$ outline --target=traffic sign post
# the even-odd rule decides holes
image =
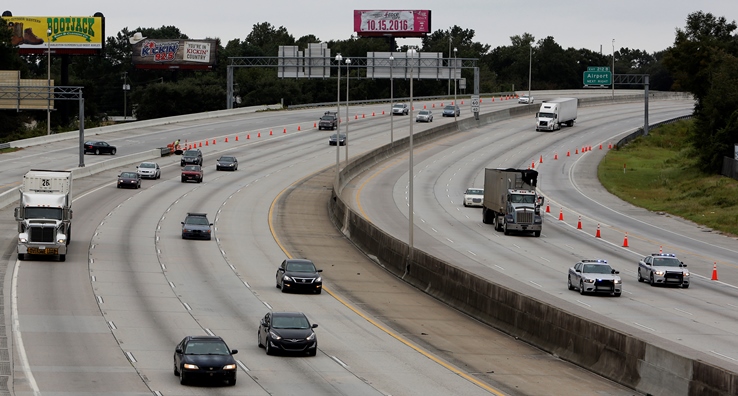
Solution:
[[[588,70],[583,73],[583,85],[612,85],[612,74],[609,70],[605,71],[592,71]]]
[[[479,95],[471,95],[471,109],[472,113],[479,113],[480,109],[480,99]]]

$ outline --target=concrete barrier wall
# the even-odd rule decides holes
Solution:
[[[153,160],[162,156],[161,149],[157,148],[136,154],[118,157],[108,160],[86,165],[85,167],[79,167],[71,169],[72,173],[73,179],[90,176],[98,173],[124,166],[136,165],[141,162]],[[19,201],[19,187],[17,187],[0,194],[0,208],[4,208]]]
[[[738,374],[705,362],[702,354],[695,352],[693,357],[673,352],[680,349],[678,344],[659,340],[659,346],[596,321],[587,319],[545,302],[485,279],[434,257],[418,249],[414,249],[412,258],[407,244],[376,227],[348,206],[334,190],[329,207],[332,221],[354,243],[381,266],[418,289],[481,321],[532,344],[546,351],[635,390],[655,396],[688,395],[738,395]],[[344,185],[357,175],[382,160],[407,149],[409,137],[357,157],[341,171],[339,183]],[[480,120],[466,119],[459,123],[460,128],[470,128],[514,116],[524,116],[535,112],[534,106],[525,106],[483,115]],[[453,132],[455,128],[444,125],[418,134],[413,141],[429,141]],[[580,105],[591,105],[590,101],[582,99]],[[630,100],[643,100],[641,95]]]

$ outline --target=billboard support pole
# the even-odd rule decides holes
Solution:
[[[227,105],[226,109],[232,109],[233,107],[233,66],[228,64],[227,69]]]
[[[79,163],[79,167],[85,167],[84,158],[84,99],[82,95],[82,91],[80,89],[79,94],[79,100],[78,98],[79,106]]]

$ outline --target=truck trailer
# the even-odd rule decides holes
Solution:
[[[71,240],[72,200],[72,183],[73,177],[71,171],[42,170],[30,170],[24,176],[20,192],[20,205],[14,209],[15,219],[18,223],[18,234],[17,252],[19,261],[34,255],[45,256],[56,256],[61,262],[66,260],[67,246]]]
[[[534,170],[491,168],[485,168],[483,204],[482,212],[484,224],[495,224],[495,230],[504,231],[505,236],[513,232],[532,232],[535,237],[539,237],[542,229],[543,219],[540,209],[545,199],[536,191],[538,172]]]
[[[536,115],[536,131],[552,131],[560,129],[562,124],[572,127],[577,117],[578,98],[557,98],[550,100],[544,101]]]

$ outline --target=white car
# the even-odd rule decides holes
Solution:
[[[392,115],[408,115],[409,113],[409,109],[407,105],[408,104],[401,103],[397,103],[393,105],[392,110]]]
[[[522,95],[524,96],[520,96],[518,102],[520,104],[533,104],[535,99],[534,98],[534,97],[526,95]]]
[[[137,171],[138,175],[142,178],[159,179],[161,176],[161,172],[160,168],[158,164],[153,162],[144,162],[137,166]]]
[[[482,207],[484,190],[479,188],[469,188],[465,191],[464,196],[463,203],[465,207]]]
[[[638,266],[638,271],[637,278],[639,282],[649,282],[652,287],[658,284],[680,286],[683,288],[688,288],[690,284],[690,272],[686,269],[687,265],[680,261],[675,254],[655,253],[641,259]]]
[[[606,260],[594,259],[596,260],[582,260],[569,269],[567,279],[567,286],[569,290],[578,289],[580,294],[593,293],[601,293],[612,294],[616,297],[620,297],[622,292],[622,281],[618,274],[620,272],[611,268],[608,264]]]

